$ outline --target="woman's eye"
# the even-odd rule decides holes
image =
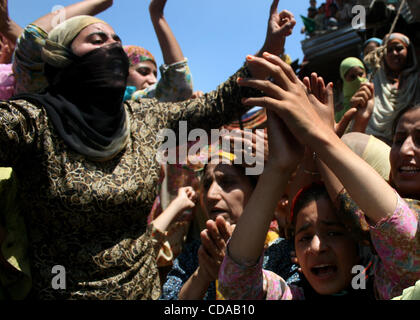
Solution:
[[[220,180],[220,185],[225,189],[226,189],[231,186],[235,184],[235,180],[230,178],[224,178]]]
[[[94,44],[102,44],[103,43],[103,39],[99,38],[95,38],[97,39],[93,39],[92,42]]]
[[[146,68],[141,68],[137,69],[137,72],[144,76],[146,76],[151,73],[150,69]]]
[[[419,147],[420,147],[420,133],[416,133],[413,137],[414,144]]]
[[[312,236],[306,235],[304,235],[300,237],[299,242],[307,242],[311,240]]]
[[[396,135],[394,138],[393,143],[393,145],[397,146],[401,146],[404,142],[406,138],[405,136],[400,136]]]

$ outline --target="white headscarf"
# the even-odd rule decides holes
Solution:
[[[385,40],[389,41],[397,38],[406,44],[407,49],[409,50],[407,66],[401,73],[399,77],[400,83],[398,90],[388,79],[386,73],[384,59],[385,52],[384,47],[377,48],[378,52],[382,52],[380,66],[377,70],[373,79],[375,94],[375,102],[374,109],[366,130],[367,135],[368,133],[383,139],[389,143],[392,141],[392,125],[396,116],[400,110],[408,105],[417,101],[420,97],[419,93],[420,87],[420,74],[418,68],[418,64],[415,51],[408,38],[404,35],[397,33],[393,33]]]

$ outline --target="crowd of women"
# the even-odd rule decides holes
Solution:
[[[247,56],[242,67],[215,90],[207,93],[194,92],[188,63],[164,16],[165,0],[150,0],[149,12],[165,61],[158,81],[156,60],[149,51],[136,45],[123,45],[111,25],[93,16],[112,6],[112,0],[85,0],[66,7],[66,20],[52,28],[53,13],[49,13],[21,29],[9,15],[7,0],[1,0],[0,157],[1,172],[0,195],[0,298],[5,299],[315,299],[323,298],[362,299],[419,299],[420,273],[419,229],[420,173],[420,133],[419,68],[413,46],[409,38],[399,33],[391,33],[383,39],[369,39],[362,57],[346,57],[339,68],[343,82],[342,99],[334,102],[334,86],[315,73],[303,79],[297,78],[284,51],[285,40],[292,32],[296,22],[292,13],[286,10],[278,11],[278,0],[272,1],[264,45],[256,54]],[[155,156],[162,142],[158,134],[163,128],[178,131],[181,121],[187,121],[189,129],[232,129],[218,141],[210,143],[184,165],[160,164]],[[264,171],[259,175],[247,175],[245,166],[236,160],[246,154],[256,154],[258,144],[265,145],[263,157]],[[65,267],[65,287],[52,286],[53,266]],[[362,284],[354,285],[354,266],[363,269]],[[223,149],[224,143],[241,146],[239,152]]]

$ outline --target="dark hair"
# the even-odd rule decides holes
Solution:
[[[392,136],[394,136],[396,131],[397,126],[402,116],[407,112],[412,109],[414,109],[420,107],[420,101],[416,101],[418,102],[412,103],[410,104],[399,111],[393,122],[392,127]]]
[[[315,201],[322,198],[330,199],[326,188],[324,184],[319,182],[313,182],[313,183],[300,189],[293,199],[291,207],[291,223],[292,227],[295,227],[297,218],[297,213],[305,206],[312,201]]]

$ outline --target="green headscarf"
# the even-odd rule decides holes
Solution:
[[[343,97],[344,95],[343,104],[343,109],[336,113],[336,118],[337,123],[341,119],[345,112],[349,111],[350,105],[350,101],[352,97],[357,91],[360,87],[361,84],[367,81],[367,79],[362,77],[358,77],[352,81],[346,81],[345,76],[349,70],[355,67],[359,67],[366,70],[364,65],[362,61],[354,57],[350,57],[343,60],[340,65],[340,76],[343,81]]]
[[[83,29],[92,24],[99,23],[108,25],[107,23],[100,19],[90,16],[82,15],[80,16],[73,17],[56,26],[49,34],[42,51],[42,57],[45,62],[54,67],[59,68],[64,68],[71,63],[73,54],[70,48],[72,42]]]

